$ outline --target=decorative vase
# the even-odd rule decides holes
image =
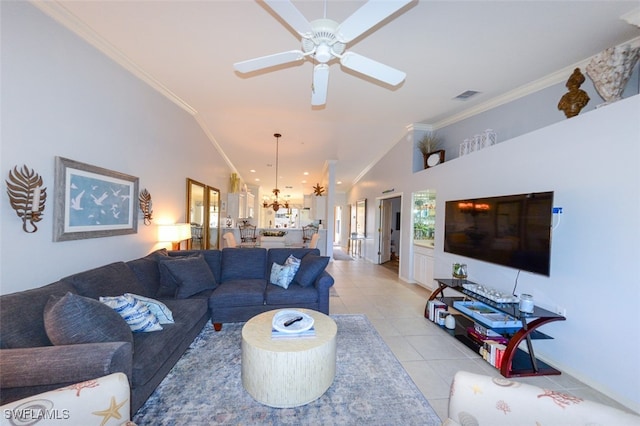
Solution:
[[[633,48],[629,45],[625,45],[608,48],[593,57],[586,68],[587,75],[591,78],[598,93],[606,102],[598,106],[599,107],[615,102],[621,99],[622,94],[634,67],[640,57],[640,47]]]
[[[451,330],[455,329],[456,325],[455,317],[452,315],[448,315],[445,319],[445,326],[446,328]]]
[[[469,152],[470,139],[466,139],[460,144],[459,155],[459,156],[463,156],[468,154]]]
[[[485,148],[496,144],[497,138],[496,132],[495,132],[491,129],[486,129],[480,136],[480,148],[478,149],[483,149]]]

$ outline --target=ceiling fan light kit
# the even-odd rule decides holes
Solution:
[[[293,50],[235,63],[234,69],[242,74],[308,59],[318,64],[314,66],[311,102],[313,106],[325,105],[327,99],[329,62],[337,58],[342,66],[392,86],[398,86],[406,77],[406,73],[353,52],[345,52],[347,44],[357,38],[376,25],[411,2],[411,0],[381,1],[370,0],[357,10],[341,24],[326,18],[319,19],[309,22],[289,0],[264,0],[268,6],[301,36],[302,50]]]

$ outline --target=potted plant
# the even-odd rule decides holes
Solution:
[[[444,150],[440,149],[441,143],[441,139],[433,132],[429,132],[422,137],[417,143],[417,147],[423,155],[424,165],[425,169],[444,162]]]

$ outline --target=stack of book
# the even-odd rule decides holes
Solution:
[[[315,327],[311,327],[310,329],[298,332],[285,332],[279,331],[272,327],[272,336],[271,334],[272,339],[286,339],[305,338],[316,337]]]
[[[470,338],[480,345],[479,352],[483,359],[496,368],[500,369],[502,362],[504,352],[509,341],[509,339],[496,332],[477,323],[475,323],[473,327],[467,327],[467,333]]]
[[[483,359],[489,363],[495,368],[500,369],[502,364],[504,353],[506,349],[506,345],[497,342],[492,340],[487,340],[480,348],[479,352]]]
[[[445,318],[448,314],[448,306],[444,303],[440,301],[436,300],[430,300],[427,304],[427,311],[428,319],[440,325],[444,325]]]

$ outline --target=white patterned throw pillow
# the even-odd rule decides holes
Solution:
[[[158,319],[143,302],[134,298],[130,295],[112,297],[100,297],[100,301],[114,310],[125,320],[133,332],[145,332],[158,331],[163,329],[159,323]]]
[[[172,311],[163,303],[157,300],[134,294],[129,293],[125,293],[125,296],[130,296],[137,300],[142,301],[157,318],[160,324],[169,324],[175,322],[173,316]]]
[[[299,268],[301,263],[301,259],[299,259],[292,255],[290,255],[286,260],[284,265],[292,265],[293,267],[293,271],[292,280]]]
[[[286,290],[292,281],[295,274],[294,269],[294,265],[280,265],[276,263],[273,263],[271,271],[270,280],[271,283],[280,286]]]

